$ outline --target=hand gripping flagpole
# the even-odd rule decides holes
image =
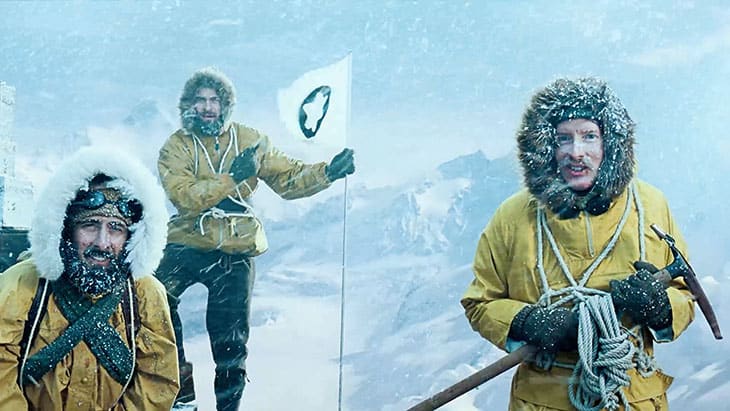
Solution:
[[[344,334],[345,294],[345,282],[347,246],[346,240],[347,216],[347,197],[348,179],[346,174],[344,181],[343,208],[342,250],[341,282],[340,309],[339,357],[338,362],[338,411],[342,411],[343,377],[343,362],[344,340]],[[352,71],[352,58],[348,59],[348,76],[348,89],[347,114],[346,129],[344,141],[347,142],[350,127],[351,107],[351,93]]]

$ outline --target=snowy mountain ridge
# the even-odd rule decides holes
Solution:
[[[348,277],[347,298],[348,340],[355,342],[346,349],[346,363],[351,370],[349,377],[361,382],[348,391],[349,410],[402,410],[428,395],[435,393],[504,355],[470,329],[459,304],[460,297],[472,277],[470,267],[479,234],[498,205],[519,188],[519,177],[512,159],[488,160],[480,151],[445,163],[418,183],[371,192],[363,187],[351,191],[348,198]],[[324,297],[336,297],[338,278],[336,269],[340,250],[342,197],[338,196],[316,206],[297,221],[275,222],[266,224],[272,249],[261,258],[256,294],[264,293],[278,273],[290,272],[288,290],[296,296],[298,287],[315,279],[320,286],[301,287],[308,296],[318,288]],[[730,373],[727,362],[715,362],[726,355],[727,347],[713,340],[699,312],[695,322],[679,341],[657,348],[661,365],[677,378],[669,394],[678,410],[698,401],[715,407],[723,406],[726,399],[717,388],[719,376]],[[451,409],[505,409],[510,372],[457,402]],[[721,319],[727,318],[728,308],[716,293],[716,286],[707,290]],[[701,227],[689,225],[684,235],[691,241]],[[708,281],[704,283],[726,285],[728,281],[722,278]],[[320,271],[328,267],[334,270],[329,278]],[[690,346],[703,348],[686,352]],[[686,215],[678,215],[678,220],[686,219]]]

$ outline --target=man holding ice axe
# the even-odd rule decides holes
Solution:
[[[694,300],[684,281],[676,278],[666,284],[651,275],[674,261],[674,251],[685,254],[685,245],[661,191],[635,177],[634,124],[622,103],[604,81],[594,78],[558,79],[536,93],[526,111],[516,137],[526,188],[506,200],[495,213],[480,238],[474,263],[474,278],[461,301],[473,329],[503,350],[528,352],[530,360],[521,362],[513,378],[509,410],[667,410],[666,392],[673,379],[662,373],[653,356],[653,342],[669,342],[679,337],[694,317]],[[673,235],[671,249],[651,228],[654,223]]]

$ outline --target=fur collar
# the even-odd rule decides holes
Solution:
[[[633,147],[635,124],[618,98],[604,81],[594,78],[580,78],[575,80],[565,79],[556,80],[534,95],[523,116],[521,126],[517,133],[518,155],[523,172],[524,182],[530,193],[544,206],[565,217],[571,217],[591,204],[608,204],[622,193],[634,176],[635,162]],[[558,172],[555,156],[555,124],[561,119],[565,119],[566,113],[582,113],[568,118],[589,117],[599,122],[602,128],[604,153],[595,184],[586,197],[582,197],[568,187]]]
[[[129,252],[126,260],[130,265],[132,276],[136,280],[153,273],[161,260],[166,243],[168,214],[165,205],[165,195],[156,178],[139,160],[121,152],[118,148],[108,147],[84,147],[61,163],[39,194],[33,213],[29,236],[31,253],[41,277],[51,280],[59,278],[63,271],[63,264],[59,249],[67,206],[74,198],[78,190],[88,188],[88,180],[100,172],[116,179],[114,188],[119,188],[126,197],[138,199],[143,207],[143,215],[140,221],[130,227],[131,235],[127,245]]]

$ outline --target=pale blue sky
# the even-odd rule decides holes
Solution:
[[[508,153],[522,110],[535,89],[558,76],[595,75],[607,79],[624,101],[639,124],[639,154],[643,171],[660,179],[649,153],[659,151],[673,162],[702,159],[728,147],[721,137],[728,111],[724,103],[730,87],[726,80],[730,65],[730,8],[720,1],[637,2],[633,1],[564,2],[534,1],[427,2],[423,1],[301,1],[262,2],[128,2],[118,3],[60,2],[0,2],[0,79],[17,87],[17,137],[52,144],[56,136],[91,126],[108,127],[119,122],[140,99],[152,98],[174,118],[180,88],[192,71],[206,65],[218,66],[233,79],[240,95],[234,118],[261,128],[279,144],[306,158],[287,138],[276,114],[276,92],[305,71],[330,63],[353,51],[352,123],[350,145],[356,148],[359,168],[355,179],[376,186],[418,175],[455,156],[481,149],[490,157]]]

